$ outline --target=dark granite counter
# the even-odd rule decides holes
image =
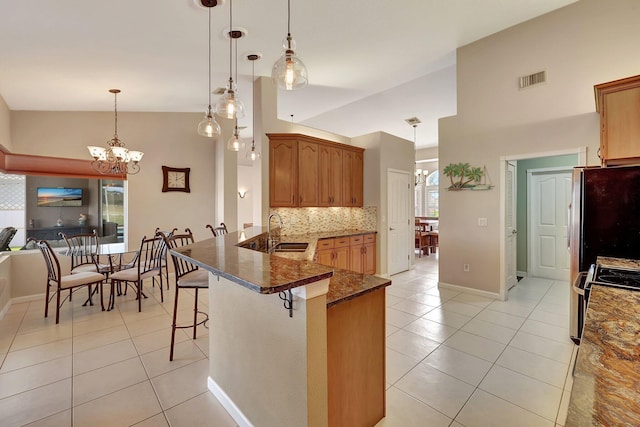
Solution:
[[[267,227],[253,227],[239,232],[232,232],[222,236],[198,242],[171,252],[188,259],[203,268],[259,293],[274,293],[304,285],[330,277],[329,291],[327,295],[327,308],[391,284],[391,280],[319,265],[312,262],[319,239],[326,238],[368,234],[373,231],[350,230],[299,235],[282,235],[280,242],[303,242],[310,243],[305,252],[280,252],[270,254],[237,246],[236,245],[262,239]]]
[[[620,268],[636,270],[640,270],[640,260],[619,258],[607,257],[599,256],[596,263],[603,267],[612,268]]]
[[[593,285],[589,300],[583,333],[576,363],[566,426],[640,426],[640,292],[620,289],[605,286]]]

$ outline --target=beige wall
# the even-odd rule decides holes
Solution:
[[[502,208],[501,197],[503,190],[500,180],[504,158],[532,155],[539,153],[577,152],[580,148],[587,147],[587,164],[599,164],[596,154],[599,143],[599,119],[594,106],[593,85],[599,83],[637,74],[640,69],[640,56],[631,55],[640,36],[640,9],[636,0],[617,0],[606,2],[595,0],[583,0],[458,49],[458,116],[439,120],[439,160],[441,169],[449,163],[468,162],[475,166],[486,166],[495,188],[489,191],[448,192],[446,180],[441,178],[440,209],[440,282],[499,294],[503,274],[500,258]],[[547,69],[548,83],[523,90],[517,89],[517,76]],[[477,220],[481,217],[488,219],[488,227],[477,227]],[[463,273],[464,263],[470,264],[470,272]]]
[[[3,146],[10,151],[12,151],[11,136],[10,115],[10,111],[3,97],[0,94],[0,145]]]
[[[196,127],[201,118],[201,114],[189,113],[141,113],[119,112],[118,123],[118,133],[129,149],[137,149],[144,152],[140,173],[129,177],[127,185],[128,191],[128,243],[136,248],[143,236],[152,234],[157,226],[163,229],[190,227],[198,240],[208,236],[204,225],[213,221],[215,213],[215,143],[197,134]],[[104,145],[113,133],[113,112],[57,112],[13,111],[11,120],[13,152],[22,153],[88,159],[87,145]],[[162,165],[191,168],[190,181],[191,193],[173,192],[162,193]]]
[[[364,193],[363,200],[365,206],[375,206],[378,212],[377,221],[377,227],[378,233],[376,242],[377,248],[377,274],[388,275],[388,233],[387,212],[388,208],[387,175],[387,170],[406,171],[413,180],[413,172],[415,151],[414,143],[382,132],[376,132],[371,134],[353,138],[353,145],[365,148],[364,157]],[[406,243],[412,254],[413,252],[413,232],[410,232],[411,239]],[[413,191],[409,191],[410,195],[410,206],[413,206]],[[409,214],[413,218],[413,209],[409,208]]]

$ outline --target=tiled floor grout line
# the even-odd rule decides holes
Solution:
[[[552,281],[546,290],[540,297],[536,298],[536,303],[529,312],[520,326],[516,329],[514,334],[505,345],[500,353],[492,363],[491,366],[479,381],[477,386],[473,386],[472,384],[468,384],[475,387],[473,391],[469,396],[456,414],[452,419],[450,425],[456,422],[461,423],[455,419],[460,415],[460,414],[464,408],[479,389],[486,393],[491,395],[501,400],[505,400],[500,397],[480,388],[480,384],[482,383],[489,373],[496,365],[498,360],[509,346],[517,334],[517,333],[521,331],[522,327],[540,305],[544,299],[554,286],[557,281]],[[561,406],[566,384],[566,374],[565,376],[565,380],[561,389],[561,398],[556,411],[555,419],[551,420],[540,415],[512,402],[507,402],[513,405],[518,407],[523,410],[554,423],[554,425],[558,425],[558,418],[560,415],[559,411]],[[486,310],[495,311],[505,314],[513,315],[512,314],[490,309],[489,306],[491,304],[487,304],[476,314],[470,317],[470,319],[459,327],[456,332],[462,331],[463,327],[479,316],[483,312]],[[465,292],[461,292],[456,295],[443,302],[438,306],[433,308],[426,313],[421,316],[418,316],[418,319],[423,318],[423,316],[436,309],[444,310],[443,306],[446,302],[454,300],[459,295],[463,294]],[[517,371],[498,365],[500,367],[543,383],[553,387],[558,388],[557,386],[548,383],[537,378],[531,377],[529,375],[523,374]],[[443,342],[439,343],[437,347],[435,348],[424,357],[420,360],[416,366],[424,362],[431,354],[437,350],[442,346],[447,346],[445,345],[446,338]],[[393,387],[407,375],[416,367],[414,366],[392,384],[391,383],[391,387]],[[455,300],[457,302],[471,306],[478,307],[478,306],[472,304],[468,304],[464,302]],[[466,332],[468,333],[486,339],[493,341],[489,338],[483,337],[479,335],[474,334],[471,332]],[[445,372],[438,370],[440,369],[434,368],[443,374],[450,375]],[[570,370],[571,364],[570,362],[567,368],[567,372]],[[411,281],[415,280],[415,278],[406,282],[405,284],[410,284]],[[495,324],[492,322],[484,321],[481,319],[476,319],[488,323]],[[406,325],[397,330],[404,330]],[[399,297],[406,301],[408,299],[404,297]],[[505,326],[497,324],[495,325],[504,327]],[[440,413],[442,413],[434,408],[433,409]],[[429,406],[427,402],[422,402]],[[395,334],[397,331],[390,335],[390,336]],[[542,338],[549,339],[546,337],[540,337]],[[411,332],[410,330],[405,332]],[[466,383],[465,381],[459,380]],[[437,285],[433,287],[438,287]],[[553,326],[557,326],[552,324],[551,324]],[[445,413],[444,415],[448,417]],[[398,303],[393,305],[397,305]],[[410,324],[414,322],[410,322]],[[573,351],[572,354],[573,357]]]

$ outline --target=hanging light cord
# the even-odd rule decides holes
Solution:
[[[229,52],[229,57],[230,81],[232,81],[232,43],[233,39],[232,34],[233,30],[232,23],[232,0],[229,1],[230,8],[230,12],[229,17],[230,17],[229,36],[230,41]],[[232,86],[229,90],[233,90]]]
[[[288,36],[290,36],[290,27],[291,15],[290,4],[290,0],[288,0]]]
[[[118,140],[117,135],[117,93],[118,92],[114,93],[114,111],[115,115],[114,126],[114,139]]]
[[[212,94],[211,87],[211,7],[209,7],[208,28],[208,36],[209,34],[208,41],[208,70],[209,74],[208,85],[208,101],[209,99],[208,106],[208,114],[211,114],[211,92]]]
[[[417,124],[415,124],[413,125],[414,135],[414,145],[416,142],[416,132]]]
[[[253,126],[252,133],[252,151],[255,151],[255,91],[254,87],[255,83],[255,60],[253,60],[252,63],[252,101],[253,105],[252,107],[253,111],[252,118],[252,128]]]

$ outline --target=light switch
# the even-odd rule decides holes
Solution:
[[[478,226],[483,227],[487,227],[488,223],[488,222],[487,218],[478,218]]]

